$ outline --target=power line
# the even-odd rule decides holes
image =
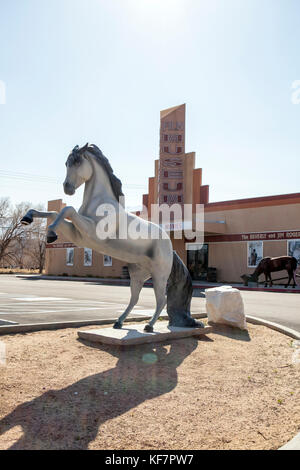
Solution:
[[[18,181],[26,183],[31,183],[33,182],[43,184],[57,184],[61,185],[63,181],[60,181],[54,177],[48,176],[36,175],[27,173],[10,171],[8,170],[4,170],[0,169],[0,178],[5,179],[9,179]],[[132,184],[123,184],[123,188],[134,189],[147,189],[147,185]]]
[[[15,179],[27,181],[31,181],[36,180],[48,182],[57,183],[59,182],[57,178],[46,176],[29,174],[27,173],[14,172],[0,169],[0,177],[5,178]]]

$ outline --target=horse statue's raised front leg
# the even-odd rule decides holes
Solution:
[[[54,211],[39,211],[34,209],[30,209],[21,220],[21,224],[24,225],[30,225],[33,221],[34,218],[46,218],[50,220],[50,221],[54,221],[58,214],[58,212]]]
[[[71,224],[73,228],[73,233],[70,241],[74,241],[74,238],[81,238],[81,233],[89,233],[92,238],[93,234],[92,230],[95,230],[95,224],[92,220],[87,217],[81,215],[71,206],[65,206],[55,218],[53,222],[48,226],[47,237],[47,243],[53,243],[57,239],[57,235],[56,230],[62,226],[60,225]]]
[[[29,225],[33,222],[35,218],[44,218],[48,219],[52,224],[60,214],[56,211],[39,211],[34,209],[30,209],[21,220],[21,225]],[[60,230],[63,234],[67,238],[72,241],[76,238],[76,230],[73,224],[69,221],[64,220],[61,225]],[[57,235],[52,233],[48,230],[47,239],[47,243],[53,243],[57,239]]]

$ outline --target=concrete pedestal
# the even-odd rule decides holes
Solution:
[[[154,327],[154,332],[150,333],[144,331],[145,324],[136,324],[125,326],[121,329],[106,328],[102,328],[91,330],[83,330],[78,332],[79,337],[93,342],[97,342],[106,344],[127,346],[146,343],[151,343],[194,336],[205,335],[212,331],[213,328],[209,326],[202,328],[185,328],[168,326],[168,322],[157,322]]]

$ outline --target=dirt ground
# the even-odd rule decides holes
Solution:
[[[249,334],[226,327],[220,327],[204,339],[192,338],[175,340],[168,344],[159,343],[125,348],[97,345],[78,339],[76,329],[61,330],[2,336],[0,340],[5,343],[7,352],[6,366],[0,366],[0,449],[197,449],[277,449],[300,431],[300,366],[291,361],[295,350],[291,347],[292,339],[261,326],[249,325]]]

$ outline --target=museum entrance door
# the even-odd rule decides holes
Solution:
[[[188,250],[187,255],[187,266],[193,280],[199,280],[206,281],[208,272],[208,244],[204,244],[199,250]]]

